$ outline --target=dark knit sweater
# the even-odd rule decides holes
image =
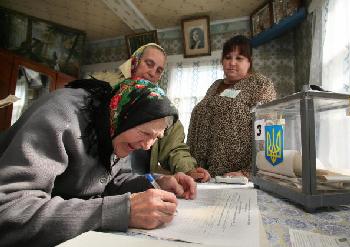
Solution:
[[[87,153],[87,145],[81,137],[88,123],[87,114],[80,110],[84,107],[87,92],[82,89],[72,89],[64,88],[56,91],[37,100],[8,131],[0,134],[0,246],[52,246],[90,230],[126,231],[128,227],[130,206],[129,199],[130,192],[142,191],[148,188],[148,184],[144,177],[137,177],[121,172],[117,163],[112,169],[111,175],[107,172],[96,156]]]

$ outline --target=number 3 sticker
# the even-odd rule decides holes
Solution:
[[[264,140],[265,138],[265,120],[259,120],[255,121],[254,125],[255,135],[255,140]]]

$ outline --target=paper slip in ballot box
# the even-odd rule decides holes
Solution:
[[[317,208],[327,206],[334,206],[346,204],[350,204],[350,95],[308,90],[279,99],[263,105],[258,105],[252,110],[254,134],[252,178],[255,187],[278,194],[302,205],[308,211],[312,211]]]

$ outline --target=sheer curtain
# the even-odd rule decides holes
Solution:
[[[350,93],[350,1],[346,0],[314,0],[310,6],[309,12],[313,12],[313,27],[312,56],[310,70],[310,84],[320,84],[324,89],[335,92],[344,93]],[[345,169],[350,171],[350,157],[348,153],[350,149],[350,116],[347,116],[346,111],[350,111],[350,100],[347,109],[328,111],[320,114],[317,119],[319,126],[316,136],[318,144],[316,151],[317,157],[329,168],[340,170]]]
[[[339,92],[346,92],[350,93],[350,41],[350,1],[338,0],[330,0],[328,4],[328,15],[325,24],[325,36],[323,54],[322,85],[329,90]]]
[[[322,87],[328,90],[336,92],[345,92],[350,93],[350,8],[350,1],[344,0],[314,0],[310,6],[311,10],[314,14],[313,28],[312,53],[310,79],[310,83],[322,85]]]
[[[197,103],[205,96],[207,90],[214,81],[220,78],[223,78],[223,73],[221,63],[221,51],[214,51],[210,57],[201,57],[190,59],[184,59],[182,55],[177,55],[169,56],[165,72],[162,79],[161,86],[167,90],[167,95],[177,108],[179,112],[179,117],[184,127],[186,137],[192,110]]]

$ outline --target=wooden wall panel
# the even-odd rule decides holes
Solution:
[[[15,94],[17,78],[20,66],[23,66],[29,69],[48,75],[51,79],[50,91],[56,90],[56,89],[64,87],[65,84],[71,81],[77,79],[71,76],[54,70],[44,65],[35,62],[27,58],[22,57],[3,49],[0,49],[0,100],[6,97],[10,94]],[[10,127],[11,123],[12,111],[12,105],[5,107],[0,109],[0,132]]]
[[[0,99],[4,99],[6,97],[10,94],[10,86],[11,76],[13,68],[14,59],[14,55],[10,53],[5,50],[0,50]],[[0,108],[0,132],[8,127],[7,121],[7,113],[8,111],[12,111],[12,106],[6,106],[8,107]]]
[[[59,72],[57,72],[57,77],[55,85],[55,89],[63,88],[66,84],[76,79],[76,78],[66,74]]]

